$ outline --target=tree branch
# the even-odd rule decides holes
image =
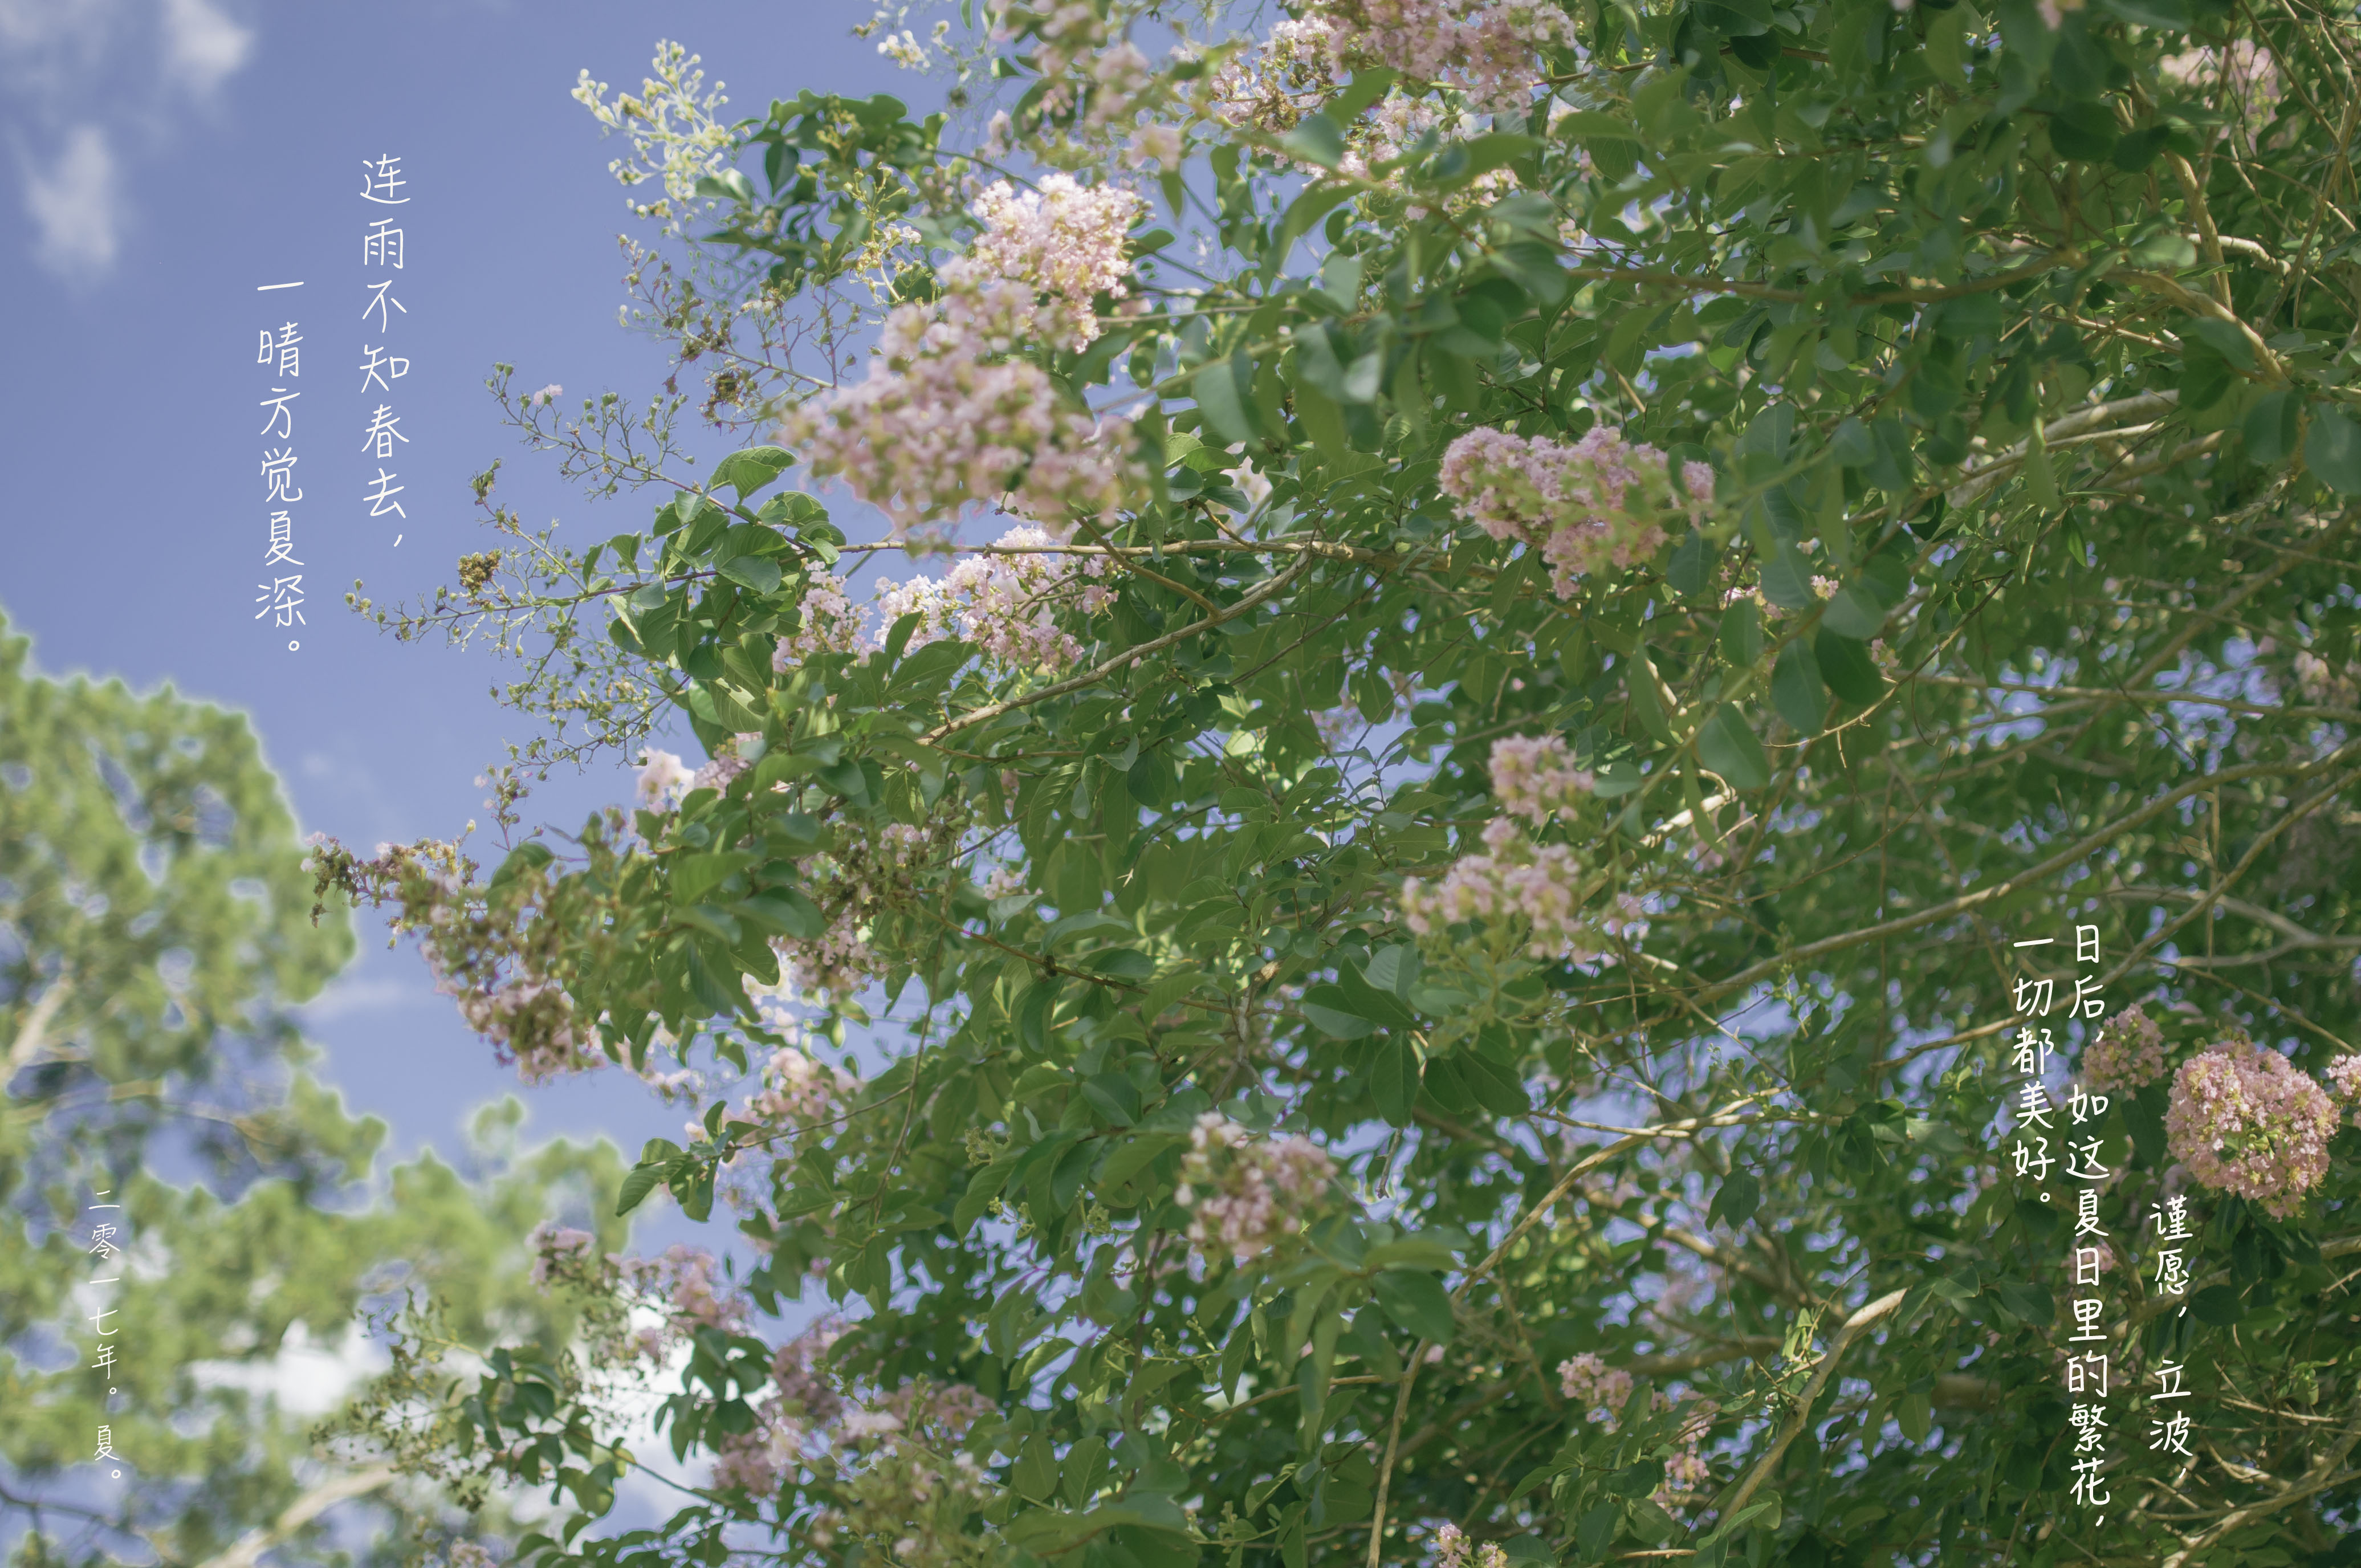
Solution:
[[[251,1530],[235,1543],[203,1564],[200,1568],[255,1568],[263,1553],[283,1543],[323,1513],[339,1502],[371,1493],[387,1485],[396,1474],[391,1464],[378,1464],[324,1482],[303,1494],[280,1513],[274,1524]]]
[[[1726,1521],[1741,1510],[1809,1420],[1811,1409],[1825,1387],[1842,1354],[1861,1333],[1900,1304],[1907,1290],[1899,1288],[1863,1306],[1846,1320],[1772,1444],[1745,1477],[1718,1499],[1713,1508],[1717,1519]]]

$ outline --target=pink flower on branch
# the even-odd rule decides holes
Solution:
[[[2085,1087],[2095,1091],[2119,1086],[2136,1088],[2162,1079],[2168,1071],[2160,1030],[2139,1005],[2134,1004],[2118,1013],[2103,1025],[2083,1050],[2081,1065]]]
[[[1522,542],[1537,549],[1553,569],[1553,590],[1562,598],[1573,597],[1577,578],[1645,561],[1668,541],[1665,522],[1685,513],[1692,522],[1701,520],[1710,502],[1713,477],[1708,465],[1684,464],[1677,495],[1665,455],[1650,445],[1627,443],[1618,429],[1595,426],[1574,444],[1479,427],[1457,438],[1446,451],[1437,484],[1469,520],[1496,540]]]
[[[2328,1143],[2340,1123],[2335,1106],[2320,1085],[2277,1053],[2255,1045],[2242,1036],[2214,1044],[2179,1068],[2166,1120],[2169,1150],[2204,1187],[2247,1199],[2278,1218],[2291,1217],[2301,1206],[2304,1194],[2322,1181],[2329,1167]]]

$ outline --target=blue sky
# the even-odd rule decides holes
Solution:
[[[355,576],[382,604],[450,579],[458,554],[486,546],[467,479],[499,456],[503,500],[587,542],[644,521],[647,505],[626,496],[593,506],[562,488],[545,461],[517,448],[481,385],[496,360],[515,364],[520,386],[645,395],[664,370],[657,346],[621,329],[617,232],[637,226],[606,166],[618,151],[569,94],[578,72],[635,87],[660,36],[697,51],[741,115],[805,86],[929,100],[937,85],[898,71],[850,30],[871,14],[862,0],[0,0],[0,279],[10,304],[0,409],[11,487],[0,509],[0,610],[32,637],[38,665],[178,689],[248,711],[304,825],[359,846],[449,832],[485,811],[473,779],[524,726],[487,696],[500,671],[486,655],[392,642],[342,607]],[[430,987],[412,950],[388,951],[365,920],[360,959],[308,1018],[352,1104],[392,1122],[397,1148],[452,1145],[472,1109],[515,1086]],[[301,501],[291,508],[307,623],[283,630],[254,613],[269,542],[260,465],[270,388],[288,387]],[[531,1093],[533,1132],[608,1130],[629,1148],[680,1120],[612,1072]],[[399,516],[370,517],[365,422],[380,401],[400,414]],[[564,823],[630,788],[621,773],[556,779],[527,806]],[[294,319],[303,337],[298,377],[256,364],[258,330]],[[374,206],[361,199],[364,160],[399,154],[407,205]],[[403,268],[365,264],[362,236],[381,216],[404,231]],[[365,345],[409,359],[409,374],[363,399]],[[362,321],[369,283],[390,277],[407,313]]]

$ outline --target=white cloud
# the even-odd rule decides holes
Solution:
[[[317,1416],[333,1409],[354,1385],[390,1365],[384,1348],[369,1341],[357,1327],[348,1326],[340,1342],[331,1348],[313,1344],[307,1326],[299,1321],[290,1327],[276,1354],[269,1360],[210,1360],[192,1363],[186,1368],[199,1387],[232,1387],[275,1398],[282,1410],[297,1416]]]
[[[117,253],[124,217],[117,163],[104,129],[86,123],[71,129],[58,160],[47,170],[28,165],[24,170],[26,208],[37,230],[37,253],[43,265],[72,283],[91,281],[112,267]]]
[[[221,82],[242,67],[252,49],[256,35],[235,22],[207,0],[164,0],[165,69],[168,76],[201,97],[210,93]]]
[[[258,33],[232,17],[247,0],[0,0],[0,145],[16,148],[24,203],[41,265],[71,283],[90,284],[115,267],[129,216],[133,171],[140,163],[181,143],[181,121],[248,62],[256,50]]]
[[[412,984],[388,976],[364,977],[346,974],[330,984],[317,998],[297,1009],[305,1025],[316,1026],[356,1014],[376,1014],[384,1010],[437,1001],[427,978],[422,970]]]
[[[87,65],[101,50],[115,8],[111,0],[0,0],[0,62],[18,87],[63,85],[60,72],[70,65]]]

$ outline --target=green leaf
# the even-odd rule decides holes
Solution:
[[[2245,1309],[2237,1288],[2230,1285],[2216,1285],[2198,1291],[2189,1300],[2190,1310],[2202,1321],[2216,1327],[2227,1327],[2238,1322],[2245,1316]]]
[[[1450,1344],[1456,1328],[1448,1294],[1440,1280],[1425,1271],[1395,1268],[1382,1271],[1371,1281],[1378,1299],[1387,1315],[1401,1327],[1435,1344]]]
[[[2169,1105],[2169,1086],[2165,1082],[2139,1087],[2121,1104],[2125,1120],[2138,1162],[2151,1170],[2161,1171],[2169,1162],[2168,1133],[2164,1119]]]
[[[1401,1036],[1389,1036],[1378,1046],[1371,1067],[1371,1092],[1382,1117],[1391,1125],[1403,1128],[1410,1124],[1420,1082],[1420,1069],[1412,1043]]]
[[[2297,392],[2290,387],[2264,394],[2248,411],[2242,428],[2248,459],[2263,466],[2275,466],[2294,454],[2297,447],[2302,404]]]
[[[1808,609],[1819,602],[1811,584],[1811,567],[1793,545],[1783,541],[1775,543],[1761,558],[1760,574],[1763,591],[1773,604],[1789,610]]]
[[[1569,284],[1557,247],[1534,240],[1519,240],[1498,249],[1492,258],[1495,266],[1543,304],[1554,307],[1565,298]]]
[[[1737,669],[1751,669],[1761,657],[1763,642],[1759,611],[1752,598],[1740,598],[1724,611],[1719,627],[1719,641],[1725,661]]]
[[[1743,1169],[1734,1169],[1722,1181],[1709,1208],[1709,1219],[1737,1228],[1744,1225],[1759,1209],[1763,1188],[1758,1178]]]
[[[1056,1489],[1060,1468],[1054,1448],[1047,1434],[1036,1431],[1024,1442],[1011,1473],[1013,1482],[1021,1496],[1037,1502],[1046,1501]]]
[[[1477,1051],[1461,1050],[1452,1058],[1467,1090],[1483,1107],[1497,1115],[1512,1116],[1526,1114],[1532,1109],[1525,1086],[1511,1069]]]
[[[2303,454],[2306,467],[2328,488],[2343,495],[2361,495],[2361,427],[2333,404],[2316,403],[2312,406],[2311,425],[2304,441]]]
[[[1550,127],[1555,135],[1575,144],[1584,146],[1601,141],[1640,142],[1642,138],[1638,126],[1631,122],[1610,114],[1591,110],[1572,110],[1558,115],[1551,121]]]
[[[1463,1231],[1422,1231],[1369,1247],[1364,1261],[1367,1266],[1378,1268],[1402,1266],[1431,1271],[1448,1271],[1456,1266],[1459,1254],[1466,1248],[1468,1238]]]
[[[1649,734],[1659,740],[1669,743],[1673,739],[1658,681],[1645,650],[1639,650],[1625,663],[1625,684],[1634,713]]]
[[[1768,760],[1760,742],[1735,704],[1718,705],[1698,733],[1698,756],[1706,766],[1738,789],[1758,789],[1771,782]]]
[[[715,468],[713,483],[717,486],[729,485],[737,490],[741,502],[750,495],[772,483],[782,472],[795,462],[793,455],[775,445],[763,444],[744,448],[725,457]]]
[[[1791,727],[1805,737],[1817,736],[1825,720],[1828,698],[1811,644],[1797,637],[1782,649],[1773,672],[1772,690],[1774,707]]]
[[[1261,275],[1267,283],[1283,269],[1288,256],[1297,242],[1334,209],[1355,194],[1355,186],[1340,183],[1317,185],[1301,194],[1289,205],[1262,259]]]
[[[1349,961],[1337,966],[1337,988],[1346,1000],[1346,1010],[1358,1016],[1380,1025],[1407,1029],[1416,1027],[1419,1022],[1415,1014],[1389,990],[1373,986]]]
[[[1858,707],[1874,704],[1885,691],[1885,683],[1872,656],[1867,644],[1823,626],[1813,640],[1816,663],[1829,689],[1840,699]]]
[[[1336,124],[1349,124],[1369,106],[1384,97],[1400,77],[1399,71],[1389,68],[1374,68],[1358,71],[1349,84],[1323,106],[1323,112],[1332,115]]]
[[[2037,1284],[2018,1279],[2002,1279],[1992,1287],[1991,1295],[2004,1311],[2021,1321],[2037,1327],[2048,1324],[2055,1320],[2054,1301],[2046,1288]]]
[[[1323,1034],[1339,1040],[1359,1039],[1376,1031],[1377,1025],[1358,1014],[1345,992],[1335,985],[1323,985],[1308,989],[1300,1005],[1306,1020]]]
[[[1102,1190],[1121,1190],[1164,1153],[1180,1144],[1181,1140],[1172,1135],[1142,1135],[1115,1146],[1106,1157],[1098,1172],[1097,1181]]]
[[[1114,948],[1096,950],[1082,956],[1082,962],[1093,972],[1120,981],[1136,981],[1147,979],[1154,970],[1154,960],[1147,955],[1129,948]]]
[[[1699,24],[1724,37],[1734,38],[1757,36],[1768,32],[1773,24],[1770,0],[1697,0],[1692,10]]]
[[[2121,135],[2112,109],[2098,102],[2082,102],[2067,104],[2048,120],[2051,145],[2062,158],[2094,162],[2110,159]]]
[[[489,892],[497,894],[525,873],[547,866],[555,858],[552,850],[539,840],[528,840],[512,850],[504,860],[489,884]]]
[[[1576,1533],[1576,1545],[1586,1562],[1598,1561],[1613,1536],[1620,1512],[1612,1502],[1603,1502],[1591,1508],[1582,1518]]]
[[[779,888],[728,905],[730,913],[772,934],[811,939],[823,936],[827,928],[826,919],[814,903],[797,888]]]
[[[1098,1152],[1092,1142],[1083,1139],[1068,1147],[1049,1173],[1049,1212],[1060,1216],[1072,1207],[1089,1176]],[[1038,1176],[1034,1190],[1038,1196],[1040,1191]]]
[[[1344,151],[1344,138],[1337,124],[1323,113],[1315,113],[1306,116],[1279,139],[1279,145],[1291,155],[1304,161],[1332,170],[1340,166]]]
[[[1831,437],[1829,450],[1840,465],[1849,467],[1866,467],[1877,461],[1880,455],[1879,445],[1870,428],[1857,418],[1849,416],[1839,423]]]
[[[2229,364],[2242,370],[2252,371],[2257,367],[2251,342],[2246,334],[2232,323],[2212,317],[2200,317],[2184,321],[2181,324],[2181,334],[2185,339],[2192,335],[2209,345]]]
[[[1867,590],[1857,585],[1849,585],[1838,592],[1825,606],[1822,616],[1822,624],[1847,637],[1863,641],[1875,637],[1883,629],[1886,617],[1885,608]]]
[[[1082,1096],[1103,1114],[1120,1126],[1128,1127],[1137,1121],[1140,1112],[1139,1092],[1127,1075],[1115,1071],[1104,1071],[1085,1080],[1082,1086]]]
[[[977,1169],[970,1178],[964,1193],[954,1208],[952,1223],[955,1233],[963,1235],[989,1208],[993,1200],[1000,1195],[1018,1163],[1019,1156],[1008,1155],[996,1159]]]
[[[1242,359],[1225,359],[1210,363],[1198,369],[1191,378],[1191,388],[1200,410],[1222,444],[1257,443],[1260,433],[1249,394],[1252,378],[1252,365]]]
[[[627,1173],[620,1186],[615,1214],[619,1216],[629,1214],[664,1180],[668,1159],[638,1163]]]
[[[1668,563],[1666,575],[1669,585],[1685,598],[1695,599],[1704,597],[1709,587],[1716,552],[1701,530],[1691,529],[1674,550]]]
[[[782,570],[775,560],[759,556],[737,556],[719,564],[717,570],[721,576],[759,593],[767,595],[776,591],[782,580]]]
[[[729,878],[753,864],[759,857],[748,850],[675,857],[670,863],[672,897],[677,905],[697,905]]]
[[[1365,259],[1356,252],[1331,252],[1322,264],[1320,291],[1341,310],[1349,312],[1358,307]]]
[[[1449,171],[1433,183],[1449,188],[1462,187],[1495,169],[1500,168],[1538,148],[1542,144],[1530,136],[1511,132],[1495,131],[1476,137],[1447,150],[1437,161]]]

